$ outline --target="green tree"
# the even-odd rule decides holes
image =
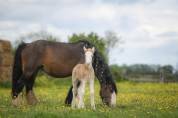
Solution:
[[[105,37],[102,37],[100,36],[96,33],[92,32],[88,34],[83,33],[77,34],[73,34],[73,35],[69,37],[69,42],[76,42],[80,40],[86,40],[94,44],[99,51],[105,58],[105,59],[108,63],[109,58],[108,60],[109,51],[117,44],[121,42],[121,40],[120,40],[121,38],[118,38],[117,34],[115,32],[111,31],[107,31],[106,33],[105,31]]]
[[[116,81],[121,81],[126,80],[125,72],[125,68],[121,66],[119,66],[115,64],[114,65],[110,65],[111,72],[113,77]]]
[[[109,54],[109,53],[113,47],[114,48],[116,46],[120,46],[117,44],[122,44],[123,43],[120,36],[118,36],[118,34],[116,32],[112,31],[106,31],[105,34],[104,41],[106,44],[106,52],[108,56]]]
[[[88,34],[82,33],[78,34],[74,34],[71,36],[69,36],[69,42],[76,42],[80,40],[86,40],[90,42],[96,46],[96,47],[99,51],[105,58],[106,62],[108,59],[108,58],[106,54],[106,43],[103,38],[98,36],[98,34],[91,32],[93,33]]]
[[[178,70],[176,70],[176,72],[174,74],[176,81],[178,81]]]
[[[174,68],[170,65],[166,65],[161,67],[158,69],[158,71],[160,74],[160,80],[161,82],[165,82],[167,80],[173,80],[174,78],[173,74],[173,70]]]

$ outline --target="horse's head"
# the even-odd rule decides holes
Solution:
[[[112,84],[101,84],[100,96],[101,96],[103,103],[109,106],[115,106],[116,104],[116,91],[114,87],[116,86]]]
[[[116,100],[117,88],[114,81],[113,81],[111,73],[109,67],[107,63],[105,63],[104,57],[102,55],[97,49],[93,48],[92,49],[93,45],[88,45],[83,48],[85,48],[89,49],[89,48],[94,50],[93,53],[94,51],[94,56],[92,65],[94,69],[96,77],[97,77],[99,81],[101,86],[100,93],[101,98],[104,104],[108,105],[109,106],[115,106],[116,104]],[[91,58],[88,60],[92,60]]]
[[[95,48],[94,47],[90,48],[86,48],[84,45],[83,49],[85,53],[85,63],[88,64],[92,64],[92,60],[95,50]]]

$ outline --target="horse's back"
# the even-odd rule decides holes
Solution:
[[[82,45],[83,44],[79,43],[74,44],[70,43],[52,42],[43,40],[39,40],[28,44],[22,53],[22,57],[24,68],[38,68],[36,67],[42,66],[44,71],[49,74],[56,77],[63,77],[71,75],[73,67],[78,63],[83,63],[84,57],[82,51]]]
[[[23,70],[28,70],[32,68],[33,70],[33,68],[37,68],[41,63],[42,61],[43,55],[45,48],[45,42],[41,40],[39,40],[31,43],[27,43],[26,47],[23,50],[21,56],[22,56],[22,60]]]

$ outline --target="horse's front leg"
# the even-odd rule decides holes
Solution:
[[[94,78],[91,78],[89,82],[90,86],[90,100],[92,109],[95,109],[94,94]]]

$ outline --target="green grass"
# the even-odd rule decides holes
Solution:
[[[18,107],[13,107],[11,104],[11,100],[10,93],[11,91],[9,83],[0,83],[0,118],[37,118],[41,117],[50,118],[64,118],[62,117],[69,118],[75,117],[84,118],[117,118],[115,117],[122,118],[169,118],[178,118],[178,83],[160,84],[162,83],[143,83],[125,82],[121,82],[117,83],[118,90],[117,101],[117,105],[114,109],[103,105],[99,96],[99,84],[96,80],[95,85],[95,94],[96,110],[94,111],[90,108],[88,87],[87,87],[85,98],[85,102],[86,108],[82,109],[74,110],[69,107],[65,106],[64,103],[65,97],[69,88],[71,84],[71,79],[48,79],[44,77],[37,78],[34,90],[37,97],[40,102],[35,106],[30,106],[26,104],[25,97],[24,95],[22,96],[24,100],[22,105]]]

